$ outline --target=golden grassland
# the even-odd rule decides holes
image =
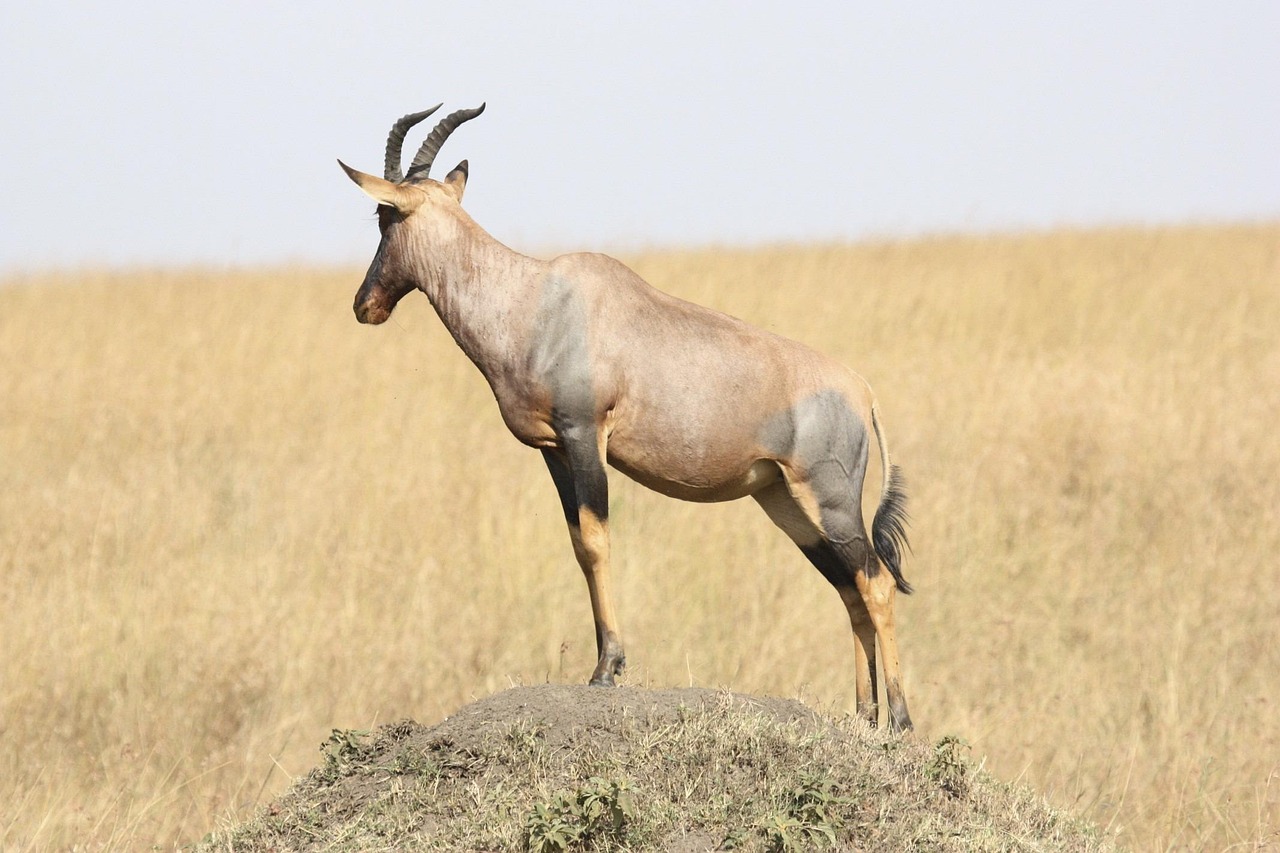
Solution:
[[[588,601],[541,458],[508,436],[485,384],[416,293],[379,329],[357,326],[349,307],[362,270],[84,272],[10,277],[0,289],[0,848],[171,847],[243,817],[318,761],[317,746],[333,727],[365,728],[409,716],[427,724],[508,684],[585,680],[595,659]],[[933,239],[860,245],[652,253],[627,259],[654,285],[812,344],[854,367],[876,387],[894,454],[909,476],[914,554],[906,566],[918,594],[899,600],[900,637],[912,714],[924,736],[961,735],[993,775],[1031,784],[1144,851],[1280,844],[1280,224]],[[750,500],[708,507],[667,500],[614,475],[612,523],[618,603],[634,684],[726,686],[738,691],[798,697],[835,712],[852,708],[852,640],[839,598]]]

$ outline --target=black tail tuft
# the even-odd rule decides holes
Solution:
[[[895,465],[890,467],[889,475],[872,523],[872,540],[875,553],[892,574],[900,591],[906,594],[912,593],[912,587],[903,577],[901,565],[904,550],[910,550],[906,529],[909,517],[906,510],[906,494],[900,469]]]

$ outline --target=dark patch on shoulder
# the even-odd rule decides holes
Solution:
[[[579,526],[578,510],[576,492],[571,474],[564,459],[559,455],[559,451],[543,448],[542,454],[546,465],[553,480],[567,524],[574,527]]]
[[[608,521],[609,511],[609,503],[607,489],[607,476],[601,468],[601,477],[581,477],[576,480],[576,491],[579,508],[585,507],[602,523]]]
[[[552,425],[560,441],[564,462],[554,455],[554,451],[544,451],[560,492],[566,518],[571,525],[580,525],[580,508],[585,507],[602,522],[608,519],[609,507],[607,474],[599,458],[598,440],[594,423],[589,420],[584,424],[580,418],[566,416],[560,409],[552,407]],[[567,478],[567,485],[557,478],[557,473],[556,466],[563,466],[563,476]]]
[[[562,424],[575,424],[583,419],[593,420],[595,399],[589,349],[586,307],[581,294],[571,281],[552,274],[544,280],[535,319],[529,360],[534,376],[544,382],[550,393],[553,410],[553,426],[559,434]]]

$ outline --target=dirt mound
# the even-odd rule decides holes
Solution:
[[[547,746],[554,749],[588,745],[601,750],[617,746],[632,736],[681,721],[693,712],[729,708],[770,718],[782,724],[796,723],[817,729],[825,726],[818,714],[796,700],[749,696],[702,688],[662,689],[654,690],[634,687],[592,688],[579,685],[543,685],[510,689],[472,703],[431,729],[414,728],[434,739],[453,739],[458,745],[483,747],[485,740],[507,730],[513,722],[523,721],[537,725]]]
[[[199,849],[272,850],[360,849],[431,850],[787,850],[831,845],[843,849],[1108,849],[1096,830],[1045,805],[1032,793],[997,782],[968,766],[962,742],[950,737],[932,745],[871,730],[858,721],[827,719],[794,700],[754,697],[702,689],[655,690],[544,685],[510,689],[467,706],[432,728],[407,720],[370,733],[336,730],[321,748],[326,761],[249,823],[209,836]]]

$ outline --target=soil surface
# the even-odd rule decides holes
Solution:
[[[418,747],[446,741],[457,747],[482,749],[493,736],[505,737],[512,725],[524,721],[538,726],[543,741],[552,749],[589,745],[600,751],[628,737],[678,722],[693,712],[730,708],[774,718],[781,723],[826,728],[827,724],[818,714],[796,700],[745,695],[703,688],[651,689],[624,686],[612,688],[551,684],[510,689],[468,705],[438,724],[428,728],[409,723],[418,730],[404,741]]]

